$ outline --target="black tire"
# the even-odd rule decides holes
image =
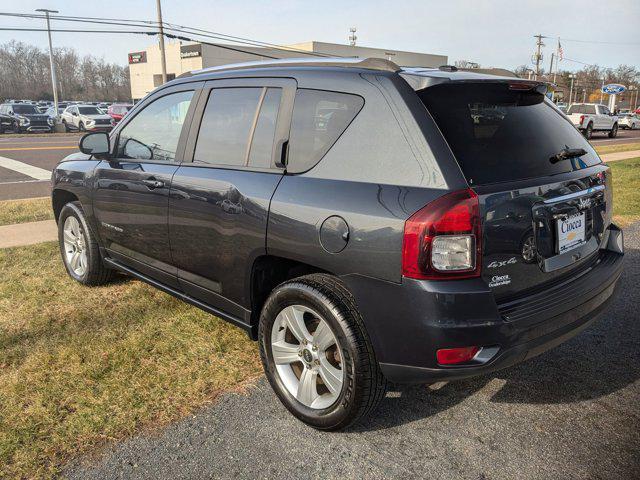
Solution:
[[[608,137],[611,138],[616,138],[618,131],[618,125],[619,124],[615,123],[612,128],[608,133]]]
[[[83,122],[81,121],[80,120],[78,130],[81,132],[85,132],[86,130]]]
[[[14,122],[12,128],[13,132],[16,133],[21,133],[21,129],[18,122]]]
[[[313,274],[288,281],[275,288],[267,300],[261,312],[259,327],[259,337],[261,357],[266,376],[275,392],[283,404],[292,414],[303,422],[319,430],[333,431],[343,429],[370,413],[378,404],[386,393],[387,383],[381,372],[361,316],[350,292],[338,278],[324,274]],[[339,345],[346,376],[340,393],[336,401],[326,409],[313,409],[302,404],[287,390],[275,368],[271,346],[271,332],[277,316],[283,309],[291,305],[302,305],[317,311],[329,325]]]
[[[64,127],[65,132],[70,132],[70,129],[66,121],[67,120],[62,120],[62,123]]]
[[[584,132],[584,135],[587,140],[591,139],[593,134],[593,126],[590,122]]]
[[[108,268],[104,265],[96,238],[87,222],[81,206],[79,202],[70,202],[63,207],[58,218],[58,238],[60,251],[65,268],[70,277],[82,284],[89,286],[95,286],[102,285],[111,280],[114,274],[113,270]],[[85,245],[87,256],[87,267],[85,272],[81,275],[77,275],[70,267],[66,259],[66,254],[64,244],[64,230],[65,220],[70,216],[75,217],[79,222],[85,241]]]

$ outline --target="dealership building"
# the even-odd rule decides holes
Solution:
[[[278,48],[249,47],[221,44],[207,44],[192,42],[171,42],[165,44],[167,76],[169,81],[183,73],[204,68],[248,61],[267,60],[274,58],[313,57],[303,52],[316,53],[334,56],[360,58],[376,57],[390,60],[401,66],[426,67],[436,67],[448,64],[448,57],[443,55],[421,53],[310,41]],[[138,101],[162,83],[160,51],[158,45],[153,45],[143,51],[128,53],[132,100]]]

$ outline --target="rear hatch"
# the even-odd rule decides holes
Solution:
[[[450,82],[434,85],[417,92],[441,130],[471,188],[478,194],[483,227],[482,250],[482,275],[499,302],[514,299],[572,276],[595,260],[600,243],[611,218],[611,200],[609,170],[601,161],[591,146],[564,116],[549,103],[538,84],[506,80],[504,81]]]

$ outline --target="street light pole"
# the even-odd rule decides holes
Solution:
[[[570,86],[570,91],[569,102],[569,106],[572,102],[572,96],[573,92],[574,80],[576,77],[574,74],[570,74],[569,77],[571,81]]]
[[[47,26],[49,48],[50,64],[51,75],[52,83],[55,113],[57,116],[58,108],[58,94],[56,74],[53,53],[51,32],[50,25],[50,13],[60,13],[56,10],[42,9],[38,9],[35,11],[45,13]]]
[[[161,0],[157,0],[157,14],[159,30],[159,45],[161,58],[162,80],[163,84],[167,82],[166,59],[165,53],[164,34],[162,16],[161,4]]]
[[[605,77],[602,77],[601,80],[602,82],[600,94],[600,104],[602,104],[603,100],[603,91],[604,87]]]

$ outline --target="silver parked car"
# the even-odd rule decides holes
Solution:
[[[61,115],[61,121],[64,126],[66,131],[76,130],[81,131],[110,131],[113,126],[112,118],[94,105],[83,105],[81,104],[68,106]]]

